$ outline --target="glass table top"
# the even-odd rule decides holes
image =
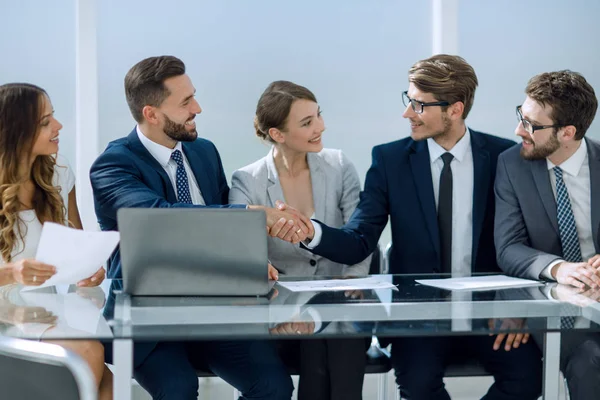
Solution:
[[[566,286],[549,283],[535,287],[480,291],[449,291],[415,283],[415,279],[445,277],[441,275],[376,275],[380,279],[393,283],[397,288],[344,292],[292,292],[277,283],[266,297],[221,296],[217,297],[132,297],[122,291],[122,280],[106,280],[97,288],[79,288],[73,285],[52,287],[23,292],[15,285],[0,288],[0,334],[30,339],[97,339],[105,341],[122,338],[143,341],[166,340],[199,340],[319,337],[422,336],[473,335],[520,331],[537,332],[574,330],[587,331],[600,331],[600,290],[579,291]],[[282,280],[305,280],[314,278],[282,276]],[[568,317],[574,322],[567,328],[565,322]]]

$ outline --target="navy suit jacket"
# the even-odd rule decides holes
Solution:
[[[128,136],[111,142],[91,167],[90,176],[93,191],[95,211],[102,231],[118,230],[117,219],[117,209],[124,208],[218,207],[245,208],[245,205],[227,205],[229,189],[219,154],[213,143],[204,139],[198,139],[192,142],[182,142],[183,150],[195,177],[207,206],[194,205],[177,202],[176,193],[166,172],[160,164],[147,150],[138,138],[136,128]],[[121,279],[121,266],[118,248],[111,256],[108,265],[108,278]]]
[[[338,230],[322,224],[323,234],[320,243],[312,252],[337,262],[351,265],[361,261],[376,249],[381,234],[390,217],[393,244],[390,256],[390,273],[400,274],[441,272],[441,261],[438,222],[432,180],[430,157],[426,141],[414,141],[411,137],[374,147],[372,151],[372,165],[367,173],[364,190],[361,194],[360,202],[348,223]],[[498,272],[493,238],[494,218],[494,181],[498,155],[516,143],[509,140],[470,130],[474,169],[472,271],[477,272]]]

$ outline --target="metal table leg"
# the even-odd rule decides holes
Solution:
[[[113,364],[115,368],[115,374],[113,384],[113,392],[114,400],[131,400],[132,396],[132,389],[131,380],[133,369],[133,340],[129,339],[115,339],[113,342]]]
[[[544,354],[543,397],[544,400],[559,400],[560,376],[560,358],[561,336],[560,330],[553,332],[545,332],[544,349]],[[557,321],[549,321],[556,318],[548,318],[548,327],[550,328],[551,322],[554,326]]]

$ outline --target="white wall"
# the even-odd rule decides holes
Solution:
[[[254,135],[252,121],[258,97],[272,80],[285,79],[307,86],[319,99],[327,129],[324,139],[325,146],[343,149],[356,165],[362,180],[370,163],[370,149],[376,144],[396,139],[407,134],[407,125],[402,119],[401,91],[406,89],[406,71],[415,60],[428,56],[431,51],[430,2],[340,0],[336,1],[310,0],[291,2],[276,0],[247,1],[243,0],[200,1],[191,0],[170,2],[168,8],[162,0],[104,0],[99,2],[99,26],[98,34],[100,98],[100,147],[104,148],[109,141],[128,134],[134,125],[124,98],[123,79],[128,69],[139,60],[152,55],[171,54],[183,59],[198,91],[197,98],[204,110],[197,121],[199,134],[215,142],[222,156],[226,174],[229,179],[233,171],[264,156],[268,150]]]
[[[55,110],[57,119],[64,125],[60,138],[60,152],[67,157],[74,168],[75,164],[75,27],[74,23],[75,5],[73,0],[54,0],[50,1],[28,0],[0,0],[0,84],[11,82],[26,82],[35,84],[45,89],[49,94]]]
[[[576,0],[568,2],[560,0],[504,0],[500,1],[480,0],[459,0],[459,52],[475,69],[480,82],[471,116],[467,119],[470,126],[498,135],[516,139],[514,133],[517,123],[514,106],[521,104],[525,98],[524,90],[529,79],[538,73],[562,69],[569,69],[582,73],[600,96],[600,52],[598,46],[600,35],[600,0]],[[600,140],[600,123],[597,118],[586,135]]]

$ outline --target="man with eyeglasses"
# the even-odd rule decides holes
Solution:
[[[495,187],[496,199],[495,235],[499,266],[508,274],[531,279],[543,279],[573,286],[581,290],[600,288],[598,269],[600,265],[598,230],[600,226],[600,143],[584,137],[597,112],[598,103],[594,90],[581,74],[565,70],[537,75],[530,80],[525,90],[526,98],[523,104],[517,107],[518,125],[514,133],[522,139],[522,145],[510,149],[499,157]],[[561,368],[567,379],[571,399],[594,399],[600,397],[600,334],[577,334],[578,324],[586,323],[572,318],[561,318],[562,341],[561,352]]]
[[[309,232],[310,242],[303,244],[315,253],[337,262],[351,265],[361,261],[376,249],[381,234],[390,217],[393,244],[389,260],[391,274],[444,273],[456,276],[467,276],[475,272],[501,272],[497,266],[493,237],[494,196],[493,187],[498,155],[516,143],[511,141],[468,129],[465,120],[471,109],[478,80],[473,69],[462,57],[448,55],[437,55],[414,63],[409,72],[409,88],[402,94],[405,107],[403,117],[410,121],[411,137],[374,147],[372,151],[372,165],[367,174],[360,202],[348,223],[338,230],[313,220],[314,232]],[[541,362],[539,349],[522,334],[512,335],[396,338],[392,340],[392,361],[402,397],[410,399],[450,399],[443,382],[444,372],[447,365],[466,356],[476,357],[496,379],[485,398],[489,400],[511,399],[518,400],[537,399],[541,391]]]

